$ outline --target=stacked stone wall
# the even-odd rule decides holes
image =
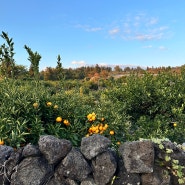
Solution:
[[[159,144],[157,144],[149,140],[126,142],[119,146],[118,150],[113,149],[111,146],[111,141],[107,138],[98,134],[96,134],[89,137],[82,138],[81,145],[79,148],[73,147],[70,141],[63,139],[59,139],[50,135],[41,136],[37,145],[33,145],[29,144],[15,151],[12,147],[3,145],[0,146],[0,185],[172,185],[185,184],[183,180],[185,172],[185,154],[184,149],[169,141],[165,141]],[[176,164],[174,169],[174,163]]]

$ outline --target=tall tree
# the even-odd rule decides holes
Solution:
[[[57,57],[57,66],[56,67],[58,80],[61,80],[63,76],[63,70],[61,61],[61,57],[59,54]]]
[[[29,55],[28,59],[31,63],[30,68],[30,70],[33,70],[34,78],[37,80],[39,80],[39,64],[41,57],[41,55],[39,53],[35,52],[32,51],[29,47],[25,45],[24,47],[28,53]]]
[[[2,32],[1,37],[7,42],[3,44],[2,44],[0,48],[0,59],[1,75],[2,75],[6,77],[12,77],[13,79],[14,75],[14,71],[15,63],[14,57],[13,59],[15,53],[14,52],[14,42],[12,41],[13,39],[8,37],[8,33]]]

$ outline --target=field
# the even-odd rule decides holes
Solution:
[[[17,80],[7,79],[0,81],[0,139],[0,143],[12,146],[16,148],[23,146],[28,143],[37,143],[39,136],[45,134],[50,134],[62,138],[68,139],[72,142],[74,146],[79,146],[82,137],[88,137],[93,134],[98,133],[110,138],[115,147],[126,141],[133,141],[142,138],[167,138],[174,142],[181,143],[185,142],[185,85],[185,74],[183,71],[179,74],[171,72],[166,72],[155,75],[147,73],[141,76],[133,74],[123,78],[103,80],[93,83],[90,81],[81,80],[74,81],[65,80],[55,81]]]

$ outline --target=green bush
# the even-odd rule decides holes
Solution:
[[[178,143],[184,142],[185,134],[185,112],[184,108],[185,96],[185,86],[184,88],[185,78],[184,73],[178,75],[173,73],[160,73],[155,76],[147,73],[142,76],[135,74],[128,76],[124,81],[111,79],[106,81],[106,88],[95,90],[94,87],[90,89],[92,83],[72,82],[68,85],[68,81],[52,82],[44,82],[13,80],[6,80],[0,81],[0,139],[8,145],[15,147],[19,147],[28,143],[37,143],[40,135],[47,134],[54,135],[59,138],[70,139],[74,146],[79,146],[82,137],[91,135],[95,133],[101,134],[111,139],[115,146],[121,142],[137,140],[141,138],[167,138]],[[95,115],[95,119],[90,121],[88,116],[92,114]]]

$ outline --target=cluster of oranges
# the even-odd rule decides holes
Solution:
[[[95,134],[99,134],[97,133],[102,134],[103,134],[104,131],[107,130],[108,126],[108,124],[99,123],[98,125],[93,125],[88,129],[88,133],[87,136],[90,135]]]
[[[101,118],[100,122],[98,124],[94,124],[94,123],[97,119],[97,117],[95,113],[93,112],[87,115],[87,117],[88,121],[92,123],[93,123],[89,129],[88,130],[88,134],[86,135],[87,137],[94,134],[102,134],[107,130],[108,126],[108,124],[103,124],[102,122],[106,121],[105,120],[105,118]],[[114,135],[116,133],[112,130],[110,130],[109,133],[110,135]]]
[[[69,120],[65,119],[63,120],[61,116],[58,116],[55,121],[58,123],[62,123],[62,121],[64,125],[69,126],[70,124]],[[46,101],[46,105],[47,107],[51,107],[51,105],[54,109],[58,109],[58,105],[53,105],[53,103],[49,101],[47,103]],[[39,103],[35,102],[34,104],[33,102],[33,106],[35,109],[39,107]]]
[[[45,104],[49,107],[53,106],[52,105],[52,102],[48,102]],[[53,107],[54,109],[58,109],[58,105],[54,105]]]
[[[63,121],[64,125],[69,126],[70,124],[69,120],[65,119],[63,120],[62,117],[58,116],[56,119],[57,124],[58,123],[61,123]]]
[[[36,103],[33,103],[33,106],[35,109],[39,107],[39,103],[38,102],[34,102]],[[52,102],[46,102],[46,106],[49,107],[53,106],[52,105]],[[58,109],[58,105],[54,105],[53,107],[54,109]]]
[[[96,114],[94,112],[87,115],[88,122],[89,120],[91,122],[96,120]]]

